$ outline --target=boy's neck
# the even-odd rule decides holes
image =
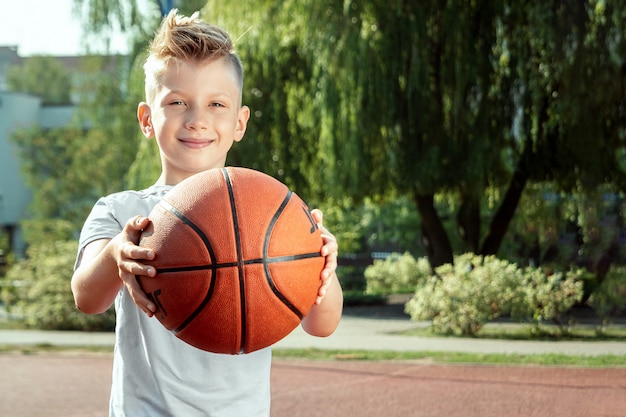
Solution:
[[[161,175],[154,184],[154,186],[159,186],[168,185],[165,180],[165,178],[163,174],[161,174]]]
[[[174,186],[186,179],[194,175],[196,173],[190,172],[182,176],[169,175],[164,172],[162,172],[160,176],[154,184],[156,186]],[[223,165],[217,167],[222,168],[225,166]]]

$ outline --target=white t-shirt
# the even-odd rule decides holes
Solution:
[[[121,417],[196,416],[243,417],[270,416],[270,383],[271,349],[267,348],[245,355],[229,355],[209,353],[188,345],[163,327],[155,318],[150,318],[137,307],[124,286],[115,300],[116,318],[116,336],[110,405],[110,416]],[[128,219],[137,215],[148,216],[152,209],[171,186],[154,186],[142,191],[126,191],[113,194],[98,200],[87,219],[81,232],[76,267],[80,264],[83,249],[89,243],[99,239],[111,239],[121,232]]]

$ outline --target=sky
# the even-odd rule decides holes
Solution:
[[[0,0],[0,14],[2,18],[0,24],[0,46],[17,46],[19,55],[23,57],[39,54],[58,56],[78,55],[86,53],[80,39],[82,34],[80,22],[73,15],[73,0]],[[112,40],[111,53],[125,53],[127,49],[124,40],[118,36]]]

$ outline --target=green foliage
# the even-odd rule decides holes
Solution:
[[[119,59],[110,63],[103,57],[84,57],[81,83],[79,87],[80,103],[78,122],[82,126],[90,126],[77,149],[78,159],[83,166],[81,180],[91,181],[91,195],[98,197],[126,188],[125,177],[136,156],[140,141],[136,139],[140,136],[136,114],[137,106],[142,96],[131,84],[133,78],[130,74],[128,59]],[[115,72],[111,74],[102,72],[106,65],[115,65]]]
[[[47,219],[28,219],[22,221],[24,238],[29,244],[34,246],[45,245],[55,241],[69,241],[76,238],[76,224],[69,221],[56,218],[49,218]]]
[[[382,260],[378,259],[374,261],[373,265],[366,268],[364,274],[367,285],[366,290],[366,294],[384,294],[409,293],[414,292],[416,287],[421,286],[431,275],[431,270],[430,265],[427,259],[422,257],[417,260],[409,253],[400,254],[395,253]]]
[[[41,97],[43,104],[66,105],[71,104],[71,99],[72,87],[71,78],[65,67],[57,58],[46,56],[33,56],[25,60],[23,65],[9,67],[7,75],[7,82],[10,90],[30,94]]]
[[[595,287],[603,281],[609,265],[623,262],[625,258],[620,238],[624,222],[624,195],[613,185],[606,184],[594,190],[579,190],[567,193],[559,190],[554,183],[534,183],[526,189],[510,228],[509,237],[501,251],[502,255],[521,264],[564,270],[573,265],[583,266],[592,274],[586,274],[584,280],[585,292],[584,301],[593,292]]]
[[[509,315],[521,321],[531,321],[539,325],[541,321],[550,320],[560,325],[559,319],[577,303],[581,300],[583,293],[583,270],[549,273],[541,268],[520,268],[515,264],[491,256],[483,257],[468,253],[456,257],[454,264],[445,264],[435,269],[436,274],[423,284],[418,286],[413,297],[406,305],[406,310],[413,320],[432,320],[432,329],[437,333],[468,335],[476,335],[486,323],[499,317]]]
[[[416,289],[415,295],[406,305],[406,311],[413,320],[432,320],[432,329],[439,333],[467,335],[474,335],[489,321],[509,312],[513,301],[519,294],[518,283],[522,276],[522,271],[514,264],[491,256],[483,257],[468,253],[456,257],[454,265],[446,264],[435,269],[436,274]]]
[[[590,306],[595,310],[598,315],[604,319],[608,320],[610,316],[622,314],[626,312],[626,266],[613,266],[603,281],[594,291],[591,295],[589,302]]]
[[[400,196],[383,201],[374,201],[368,198],[364,199],[361,218],[368,247],[374,251],[408,251],[416,255],[424,253],[420,243],[420,221],[413,202],[406,196]]]
[[[524,271],[522,278],[518,284],[521,297],[516,299],[511,311],[511,316],[522,321],[530,319],[538,326],[543,321],[551,321],[558,325],[565,332],[561,318],[577,303],[581,301],[583,294],[583,278],[585,271],[580,269],[551,273],[542,268],[535,268],[527,267]]]
[[[154,184],[159,177],[161,172],[161,161],[158,147],[155,139],[146,139],[139,131],[137,127],[137,121],[133,118],[132,123],[135,130],[133,136],[138,138],[138,147],[135,157],[126,174],[125,181],[127,188],[138,190],[144,189]],[[135,104],[145,100],[143,63],[145,63],[146,53],[141,53],[136,57],[130,70],[129,89],[129,100]]]
[[[356,204],[350,199],[325,202],[320,208],[324,215],[324,225],[333,232],[339,243],[339,252],[343,254],[354,254],[366,251],[365,232],[362,220],[362,215],[363,209],[362,205]],[[313,202],[308,202],[312,209],[318,206]]]
[[[161,170],[161,165],[159,151],[155,140],[144,139],[140,141],[135,160],[131,165],[125,177],[125,182],[128,189],[142,190],[154,184],[159,177]]]
[[[85,218],[87,209],[94,203],[94,185],[92,180],[98,176],[104,176],[103,172],[99,170],[102,160],[100,155],[92,154],[89,162],[82,158],[85,154],[80,151],[87,146],[84,140],[84,133],[81,129],[67,128],[58,128],[47,130],[37,127],[26,130],[18,130],[11,138],[18,146],[22,163],[21,167],[26,183],[32,191],[33,199],[30,206],[31,216],[39,220],[54,218],[64,219],[75,223],[75,228],[79,227],[77,219]]]
[[[364,272],[371,261],[371,252],[378,252],[407,251],[416,255],[422,252],[418,242],[418,221],[415,211],[411,210],[409,200],[403,197],[376,203],[368,199],[358,203],[348,198],[337,201],[332,200],[324,202],[320,206],[324,213],[324,224],[331,230],[339,242],[340,266],[337,272],[344,290],[352,290],[361,291],[365,290],[367,284],[364,280]],[[349,263],[353,266],[346,266],[344,261]]]
[[[4,276],[4,272],[7,265],[11,262],[12,254],[10,254],[10,238],[9,234],[2,228],[0,228],[0,277]]]
[[[76,241],[55,241],[30,246],[28,250],[28,257],[18,262],[10,268],[3,283],[2,299],[9,311],[15,316],[22,317],[25,323],[30,327],[49,330],[112,330],[114,326],[114,313],[112,309],[101,315],[85,315],[75,307],[70,287],[70,280],[76,255],[77,245]]]
[[[74,225],[74,231],[78,229],[97,198],[120,188],[123,175],[128,165],[118,151],[108,152],[111,141],[100,132],[91,131],[87,134],[81,129],[68,127],[45,130],[38,126],[27,130],[19,130],[11,138],[18,146],[22,162],[21,167],[27,184],[31,190],[33,197],[30,207],[31,217],[36,220],[59,219],[67,221]]]
[[[404,196],[383,201],[375,201],[368,199],[358,202],[350,198],[335,200],[331,199],[320,203],[320,207],[324,213],[324,222],[335,235],[340,245],[340,253],[347,254],[367,253],[375,251],[391,252],[396,251],[408,251],[414,254],[418,254],[422,252],[419,242],[419,220],[410,200]]]

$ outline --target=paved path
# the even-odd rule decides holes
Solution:
[[[353,349],[407,351],[443,351],[447,352],[540,354],[545,353],[556,353],[574,355],[599,355],[603,354],[626,355],[626,343],[610,341],[592,342],[570,341],[520,341],[464,338],[446,337],[426,337],[404,336],[397,334],[409,329],[425,325],[401,318],[391,319],[376,319],[346,316],[342,320],[337,330],[331,337],[324,339],[312,338],[299,328],[286,338],[276,344],[276,347],[295,348],[314,347],[322,349]]]

